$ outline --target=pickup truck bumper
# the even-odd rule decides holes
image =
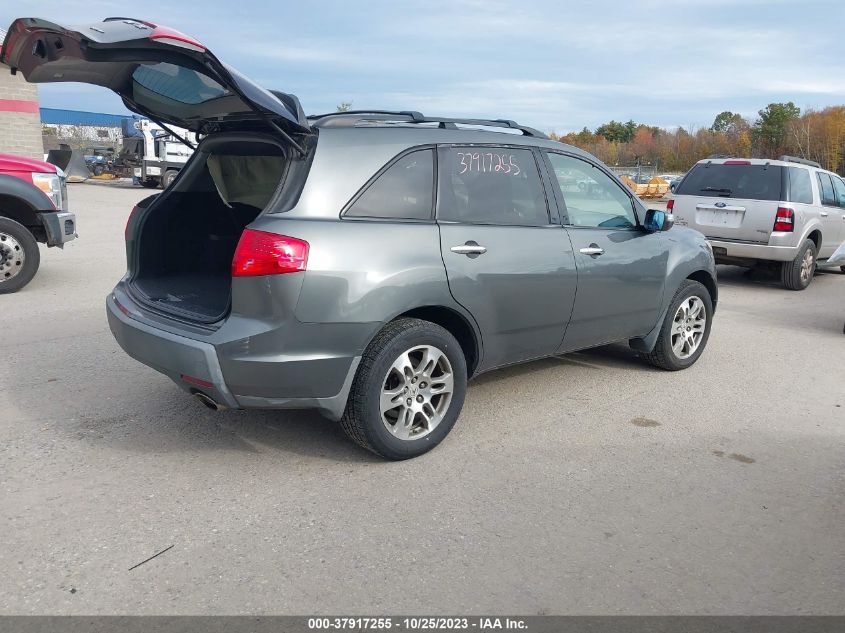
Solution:
[[[65,243],[77,238],[75,214],[70,212],[54,211],[39,213],[46,235],[46,242],[49,247],[56,246],[62,247]]]
[[[731,263],[730,260],[741,259],[778,261],[793,261],[797,256],[800,248],[791,246],[779,246],[750,242],[723,240],[707,237],[707,239],[714,251],[714,257],[717,263]]]

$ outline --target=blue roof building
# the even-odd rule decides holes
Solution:
[[[40,110],[41,120],[43,124],[50,125],[75,125],[97,127],[122,127],[124,120],[131,120],[135,118],[130,115],[122,115],[70,110],[62,109],[46,108],[42,107]]]

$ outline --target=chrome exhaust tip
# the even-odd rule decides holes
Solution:
[[[194,396],[205,406],[210,409],[216,411],[220,411],[226,408],[225,406],[219,404],[215,400],[203,393],[199,392],[194,392]]]

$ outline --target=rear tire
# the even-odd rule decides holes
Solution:
[[[793,261],[787,262],[783,262],[781,266],[781,280],[784,287],[788,289],[797,291],[806,289],[812,281],[816,268],[816,259],[817,253],[815,244],[812,240],[806,239],[801,246],[797,256]]]
[[[664,318],[658,339],[653,350],[644,357],[654,366],[669,371],[677,371],[693,365],[703,353],[709,338],[713,314],[712,299],[706,287],[701,283],[688,279],[683,282],[676,292]]]
[[[418,456],[437,446],[453,428],[463,405],[467,380],[466,360],[460,345],[451,333],[434,323],[417,319],[401,318],[387,324],[376,336],[365,351],[357,371],[341,423],[343,430],[357,444],[387,459],[402,460]]]
[[[28,229],[19,223],[8,218],[0,217],[0,294],[4,294],[16,292],[28,284],[36,274],[40,264],[40,253],[37,242]]]

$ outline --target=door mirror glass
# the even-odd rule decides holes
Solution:
[[[662,210],[654,209],[648,209],[646,213],[643,225],[646,231],[652,232],[667,231],[674,225],[674,217],[673,215]]]

